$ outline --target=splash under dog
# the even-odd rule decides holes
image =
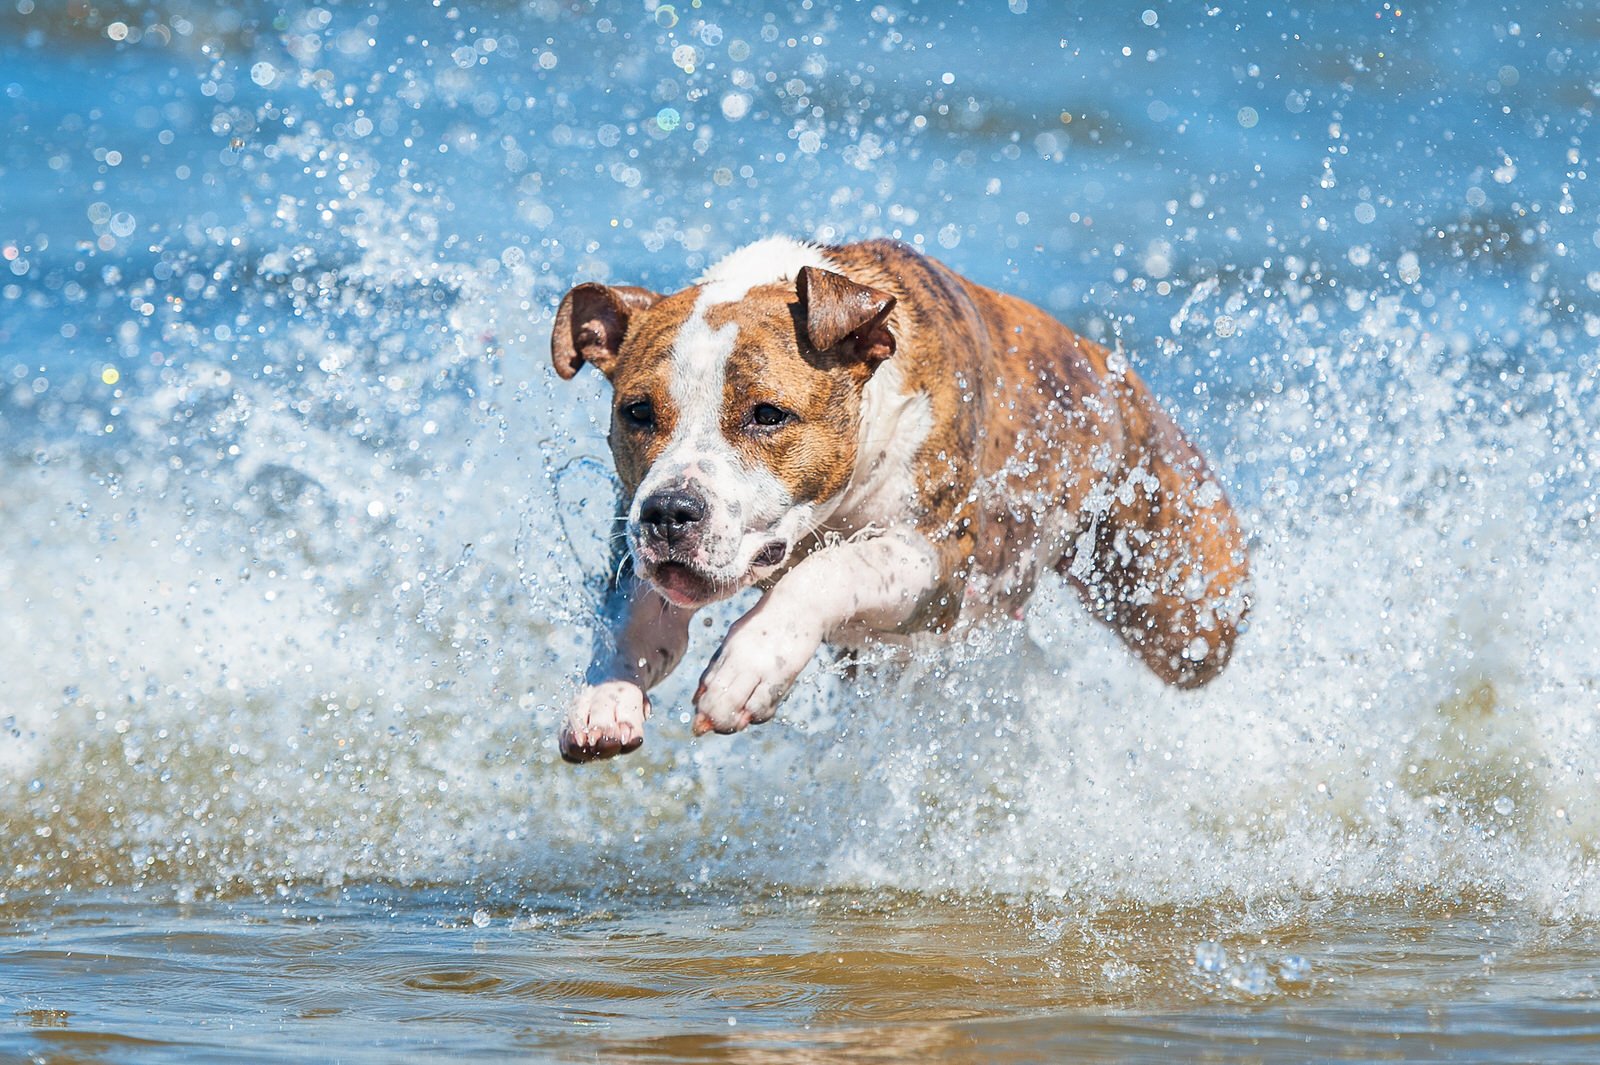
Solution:
[[[643,742],[650,691],[680,664],[694,612],[752,585],[763,595],[732,627],[706,667],[694,697],[693,732],[732,733],[768,720],[821,644],[849,647],[953,630],[1020,611],[1044,570],[1057,571],[1157,676],[1179,688],[1203,685],[1227,665],[1248,606],[1246,544],[1221,484],[1120,353],[1079,337],[1039,308],[969,281],[906,245],[885,240],[829,247],[774,237],[733,252],[685,290],[667,296],[636,287],[580,283],[559,304],[551,340],[555,372],[568,380],[588,363],[609,379],[613,392],[609,441],[621,487],[621,561],[607,606],[610,622],[559,735],[562,756],[579,762],[632,751]]]

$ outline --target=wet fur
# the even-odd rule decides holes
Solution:
[[[1039,546],[1040,533],[1060,514],[1069,515],[1070,541],[1055,557],[1038,560],[1068,576],[1085,601],[1164,680],[1187,688],[1205,683],[1227,665],[1247,608],[1248,559],[1242,531],[1220,484],[1129,364],[1025,302],[972,283],[933,260],[893,242],[875,241],[828,251],[847,276],[899,297],[889,323],[899,339],[897,362],[908,389],[927,393],[933,401],[933,430],[919,453],[919,480],[924,487],[918,524],[939,548],[943,580],[916,621],[934,629],[947,628],[960,616],[967,582],[986,577],[996,608],[1018,610],[1031,593],[1038,569],[1016,561]]]
[[[706,488],[721,525],[719,545],[737,562],[768,529],[790,528],[782,565],[718,575],[719,588],[758,582],[768,593],[732,630],[707,669],[696,697],[696,731],[733,731],[768,717],[817,646],[951,627],[1020,611],[1046,569],[1065,575],[1089,607],[1164,681],[1185,688],[1207,683],[1228,663],[1248,606],[1248,559],[1240,527],[1215,476],[1123,358],[1081,337],[1028,303],[974,284],[905,245],[883,240],[832,248],[769,240],[738,252],[702,284],[664,298],[641,289],[580,285],[561,303],[552,340],[552,362],[564,378],[591,361],[614,385],[612,445],[629,529],[637,528],[640,487],[682,477]],[[597,661],[563,735],[563,751],[576,760],[629,750],[641,740],[646,691],[676,666],[694,603],[670,608],[650,582],[628,575],[617,587],[619,649]],[[753,429],[748,413],[760,402],[781,406],[795,418],[771,431]],[[628,424],[622,411],[643,399],[653,404],[657,422],[647,430]],[[647,633],[650,646],[627,646],[629,632]],[[684,453],[682,469],[657,460]]]

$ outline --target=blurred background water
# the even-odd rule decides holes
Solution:
[[[301,1046],[382,1059],[424,1043],[374,1043],[369,1021],[454,1016],[417,1039],[463,1052],[585,1053],[566,1002],[618,1053],[739,1055],[726,1021],[767,1026],[769,1054],[964,1054],[977,1045],[1156,1053],[1107,1015],[1192,1049],[1345,1030],[1382,1030],[1380,1003],[1416,1003],[1406,1047],[1492,1050],[1547,1033],[1548,1059],[1585,1056],[1597,972],[1600,637],[1595,468],[1600,437],[1600,201],[1590,193],[1600,16],[1589,4],[1137,5],[1111,12],[1043,3],[594,3],[249,4],[0,2],[0,916],[17,931],[0,987],[0,1051],[112,1056]],[[1055,588],[1043,591],[1024,625],[942,659],[842,676],[818,664],[771,726],[731,739],[688,736],[689,667],[663,689],[646,749],[618,763],[573,770],[554,758],[554,730],[585,655],[612,496],[598,375],[563,384],[546,368],[549,320],[561,292],[585,278],[680,288],[725,251],[774,232],[833,242],[892,234],[1125,350],[1226,477],[1252,528],[1258,606],[1234,666],[1202,693],[1165,691]],[[235,965],[233,1033],[205,1035],[212,981]],[[564,965],[569,985],[471,962],[483,944],[521,964]],[[644,973],[620,991],[595,972],[599,949]],[[66,960],[91,947],[119,960],[114,981]],[[641,942],[688,927],[665,970]],[[142,998],[175,981],[195,990],[149,1015]],[[696,636],[691,663],[708,654],[737,605]],[[969,981],[929,991],[929,972],[965,967]],[[765,950],[787,963],[738,968]]]

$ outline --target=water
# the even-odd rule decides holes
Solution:
[[[1049,6],[822,5],[771,19],[752,5],[73,6],[6,0],[0,20],[0,914],[13,931],[0,981],[0,1053],[83,1059],[460,1054],[989,1058],[1261,1056],[1592,1058],[1600,653],[1595,485],[1600,274],[1591,136],[1599,20],[1581,4],[1513,14],[1479,4],[1337,12],[1261,5],[1068,17]],[[1258,606],[1229,673],[1198,694],[1162,689],[1056,587],[1043,590],[1025,622],[941,659],[840,672],[818,662],[774,723],[735,738],[688,736],[689,667],[662,690],[646,749],[618,763],[573,769],[555,757],[555,726],[584,659],[611,500],[597,375],[563,385],[546,369],[548,322],[558,295],[579,278],[679,287],[721,253],[772,231],[843,240],[890,233],[1126,349],[1231,484],[1252,530]],[[690,662],[708,656],[732,609],[696,634]]]
[[[1119,906],[1059,918],[993,902],[868,893],[587,900],[527,897],[468,912],[473,900],[449,889],[366,889],[293,899],[173,906],[135,894],[78,899],[70,914],[6,910],[37,941],[12,952],[6,972],[27,988],[7,998],[17,1023],[0,1037],[0,1053],[38,1052],[48,1060],[211,1060],[234,1053],[252,1060],[423,1060],[491,1053],[540,1060],[694,1061],[751,1059],[869,1061],[1185,1060],[1206,1056],[1273,1061],[1483,1059],[1591,1061],[1600,1038],[1592,1007],[1596,976],[1594,927],[1556,926],[1457,903],[1330,902],[1302,915],[1250,919],[1241,913]],[[1216,951],[1234,960],[1215,972],[1185,959],[1183,944],[1225,926],[1236,930]],[[1294,949],[1315,949],[1319,961],[1307,971],[1291,972]]]

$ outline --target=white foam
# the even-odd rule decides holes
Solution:
[[[4,670],[0,670],[5,858],[0,892],[95,877],[206,883],[460,875],[505,868],[531,883],[759,881],[806,887],[878,884],[923,891],[994,890],[1150,902],[1430,890],[1503,892],[1551,914],[1600,914],[1600,886],[1587,857],[1600,838],[1600,744],[1595,743],[1600,574],[1583,455],[1595,432],[1595,410],[1557,373],[1548,408],[1481,418],[1495,382],[1467,377],[1459,335],[1379,300],[1353,316],[1293,293],[1256,298],[1231,340],[1280,354],[1236,400],[1179,408],[1184,423],[1201,427],[1254,532],[1256,606],[1235,663],[1213,686],[1188,694],[1160,686],[1055,582],[1045,582],[1024,627],[995,633],[996,645],[869,668],[855,681],[816,665],[774,723],[740,736],[691,739],[683,717],[696,676],[740,602],[698,627],[683,670],[658,692],[646,748],[613,766],[567,767],[555,758],[554,732],[590,642],[574,558],[602,558],[609,517],[598,386],[581,403],[518,351],[488,412],[450,393],[407,395],[383,457],[339,422],[364,378],[339,375],[293,398],[272,380],[195,380],[162,402],[135,398],[123,476],[107,479],[94,453],[62,450],[49,465],[0,468]],[[472,338],[509,333],[525,313],[503,275],[463,269],[448,332],[458,342],[416,372],[473,363]],[[238,457],[169,466],[173,412],[205,410],[197,439]],[[1175,345],[1195,344],[1230,291],[1201,298],[1174,327]],[[362,349],[332,350],[315,319],[278,343],[359,362]],[[405,442],[423,419],[439,426],[407,465]],[[390,392],[374,380],[360,401],[377,412]]]

